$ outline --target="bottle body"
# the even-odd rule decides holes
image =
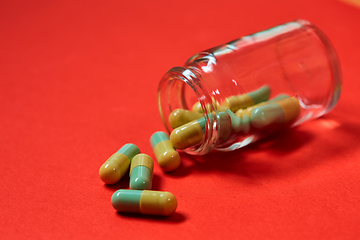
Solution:
[[[204,154],[212,150],[227,151],[237,149],[250,143],[282,127],[289,127],[297,125],[307,120],[319,117],[330,111],[336,104],[339,98],[341,90],[341,74],[339,62],[331,43],[321,31],[309,22],[302,20],[297,20],[260,32],[196,54],[187,61],[183,67],[174,67],[166,73],[160,82],[158,90],[158,101],[160,113],[165,126],[169,133],[173,130],[169,123],[169,116],[175,109],[183,109],[202,112],[204,123],[202,141],[184,150],[191,154]],[[285,100],[278,96],[288,97],[296,100]],[[265,125],[258,121],[266,121]],[[229,133],[229,124],[232,126]],[[199,109],[196,111],[196,103]]]

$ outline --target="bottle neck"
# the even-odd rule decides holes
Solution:
[[[203,113],[204,126],[203,131],[204,136],[202,142],[198,145],[185,149],[184,151],[190,154],[197,155],[202,155],[208,153],[214,146],[217,140],[216,119],[211,112],[216,111],[215,103],[211,97],[208,87],[197,69],[193,67],[183,68],[185,67],[174,67],[167,72],[160,81],[157,94],[159,111],[164,125],[169,134],[173,130],[170,125],[168,118],[171,112],[178,108],[182,109],[191,110],[191,108],[195,102],[199,102]]]

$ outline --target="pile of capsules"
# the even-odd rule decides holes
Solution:
[[[118,212],[128,212],[155,215],[162,215],[167,216],[172,214],[177,208],[177,201],[175,196],[171,192],[152,191],[152,179],[154,163],[150,156],[145,154],[141,154],[139,148],[133,144],[125,144],[122,148],[115,153],[100,167],[99,174],[102,181],[107,184],[115,184],[129,171],[130,180],[129,185],[129,189],[121,189],[115,192],[111,199],[112,205]],[[270,100],[269,101],[270,89],[268,86],[264,86],[254,91],[241,95],[228,97],[220,104],[216,102],[218,113],[211,112],[211,105],[206,106],[209,119],[218,118],[222,131],[219,137],[220,142],[224,142],[230,137],[231,133],[238,134],[250,134],[253,130],[263,129],[274,126],[284,126],[293,123],[298,117],[301,109],[298,100],[285,94],[281,94]],[[176,170],[182,161],[176,149],[182,150],[199,144],[203,141],[205,129],[205,117],[202,110],[201,104],[197,101],[191,110],[179,109],[174,110],[169,116],[169,123],[173,130],[169,136],[164,132],[155,132],[149,140],[159,165],[163,171],[168,172]]]
[[[127,212],[151,215],[158,215],[169,216],[177,209],[177,198],[170,192],[155,191],[151,190],[154,164],[152,159],[149,155],[140,153],[139,148],[135,145],[130,143],[124,145],[105,162],[99,169],[99,174],[102,181],[107,184],[115,184],[129,171],[130,180],[129,183],[129,189],[120,189],[113,194],[111,200],[112,206],[119,212]],[[172,146],[168,135],[163,132],[156,132],[151,137],[150,141],[156,157],[161,168],[165,171],[173,171],[179,166],[181,161],[178,152]]]
[[[233,136],[245,136],[250,135],[258,130],[275,129],[279,127],[289,126],[297,119],[300,113],[300,104],[296,97],[291,97],[285,94],[280,94],[269,100],[271,89],[266,85],[256,90],[245,94],[229,97],[220,103],[214,100],[218,113],[211,112],[211,104],[206,105],[206,109],[209,113],[207,117],[211,121],[216,117],[219,125],[219,138],[217,144],[224,143]],[[200,144],[203,140],[206,126],[206,122],[200,102],[193,104],[192,110],[178,109],[174,110],[169,116],[169,123],[173,130],[170,135],[171,144],[177,149],[182,150]]]

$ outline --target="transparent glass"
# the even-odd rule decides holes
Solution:
[[[161,118],[169,134],[173,130],[169,123],[169,116],[176,108],[191,110],[193,105],[198,101],[205,121],[204,136],[199,144],[184,149],[187,153],[200,155],[205,154],[212,150],[227,151],[238,149],[283,127],[292,127],[311,119],[317,118],[329,112],[336,104],[339,98],[341,90],[341,76],[340,65],[335,50],[326,36],[314,25],[304,20],[298,20],[256,33],[198,53],[193,56],[181,67],[175,67],[169,70],[160,81],[158,89],[158,104]],[[232,118],[228,115],[224,117],[219,117],[227,109],[222,107],[229,98],[252,92],[265,86],[271,90],[270,99],[280,94],[284,94],[297,99],[300,107],[299,114],[288,124],[270,124],[271,126],[263,128],[257,128],[251,121],[246,131],[234,131],[225,126],[231,125]]]

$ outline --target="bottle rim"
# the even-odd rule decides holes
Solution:
[[[185,89],[190,89],[196,96],[201,105],[203,112],[203,116],[205,120],[204,139],[199,145],[184,149],[184,152],[195,155],[202,155],[211,151],[215,144],[217,135],[213,127],[214,121],[209,114],[216,109],[207,89],[209,89],[199,73],[194,68],[174,67],[164,74],[158,86],[157,94],[158,106],[161,119],[169,135],[172,129],[167,118],[173,110],[180,107],[173,107],[175,106],[179,106],[184,109],[191,110],[186,101],[185,100],[185,91],[191,91]],[[211,108],[207,110],[206,106],[211,106]]]

